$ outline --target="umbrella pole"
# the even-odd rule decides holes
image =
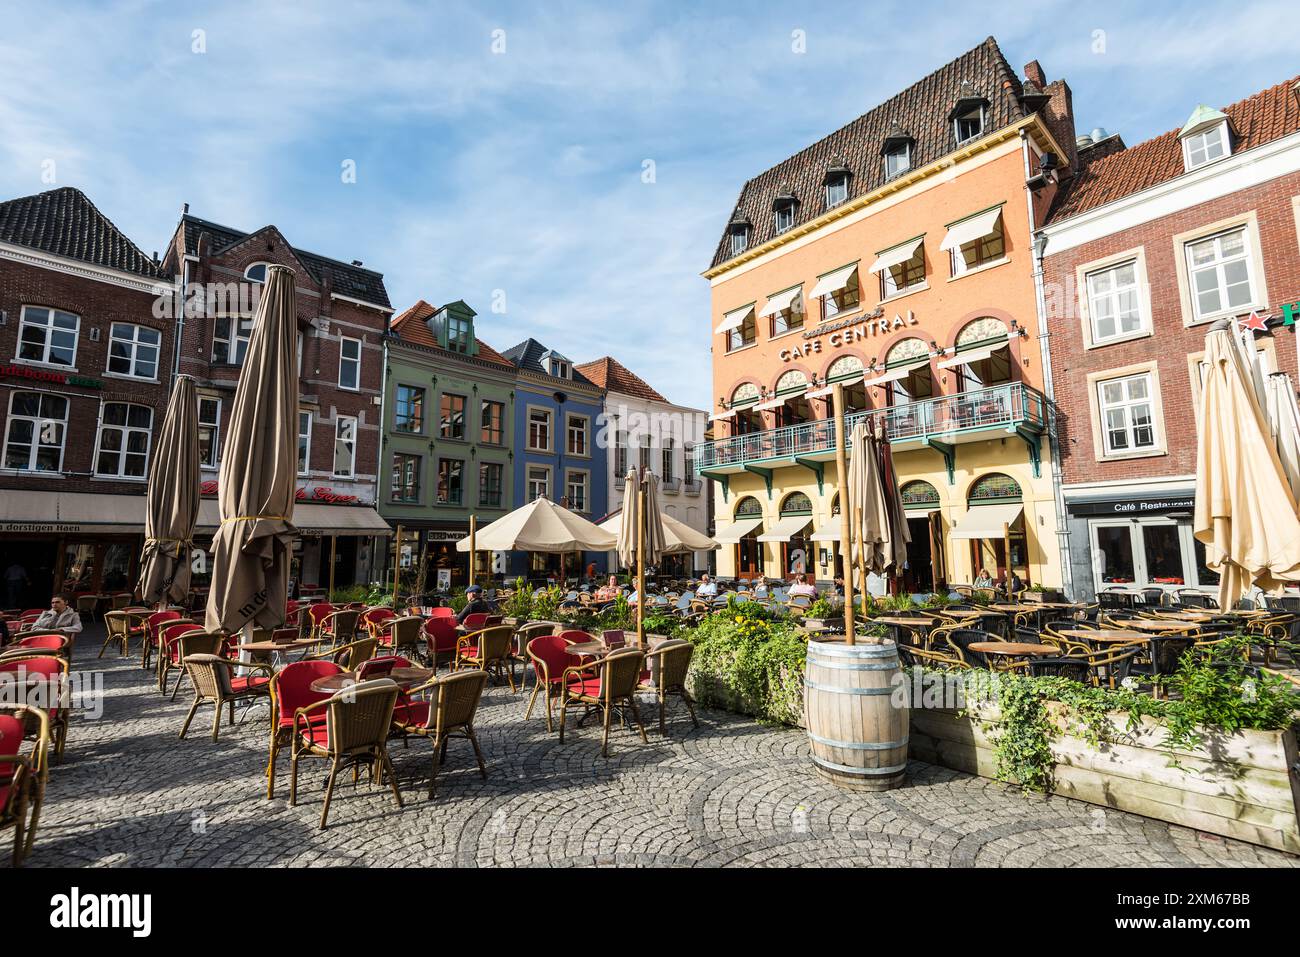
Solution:
[[[331,535],[330,563],[329,576],[329,601],[332,603],[334,599],[335,583],[336,551],[337,535]]]
[[[400,523],[396,528],[394,563],[393,602],[393,611],[397,612],[400,574],[400,561],[403,526]]]
[[[646,533],[645,494],[644,483],[638,485],[637,500],[637,522],[638,532],[637,536],[638,550],[637,556],[638,568],[637,636],[638,646],[643,647],[645,643],[644,628],[645,584],[645,537]]]
[[[844,574],[846,643],[851,646],[855,644],[855,628],[853,598],[853,571],[849,487],[847,479],[847,460],[845,440],[844,403],[844,387],[840,382],[834,385],[833,400],[835,415],[836,457],[837,473],[840,492],[842,566]]]
[[[472,586],[475,582],[476,546],[476,534],[477,526],[476,515],[471,514],[469,522],[469,562],[468,585]]]
[[[867,608],[867,601],[871,596],[867,588],[867,580],[868,568],[865,553],[865,543],[859,542],[857,565],[863,599],[863,611],[865,619]],[[862,511],[860,506],[854,505],[854,528],[862,529]]]

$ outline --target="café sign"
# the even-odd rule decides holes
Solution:
[[[901,329],[917,325],[918,321],[910,309],[905,316],[897,313],[890,319],[879,308],[872,312],[860,315],[838,322],[824,323],[802,333],[804,344],[780,350],[779,357],[786,363],[823,352],[832,350],[879,336],[886,336]]]
[[[356,504],[359,500],[358,496],[338,493],[328,487],[319,486],[310,488],[305,487],[297,489],[295,495],[295,502],[313,502],[327,504]],[[219,483],[213,479],[201,483],[200,494],[207,497],[212,497],[218,495]]]
[[[30,367],[18,364],[12,364],[7,366],[0,366],[0,376],[11,378],[22,378],[38,382],[85,387],[95,389],[103,389],[103,381],[80,376],[67,374],[55,371]]]

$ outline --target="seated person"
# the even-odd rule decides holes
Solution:
[[[63,594],[56,594],[51,600],[51,608],[40,615],[32,626],[34,630],[48,630],[57,631],[69,636],[82,632],[82,623],[79,615],[76,610],[70,607],[67,596]]]
[[[613,601],[619,595],[620,591],[616,575],[611,574],[608,578],[607,583],[601,587],[595,592],[594,597],[597,602]]]
[[[816,586],[810,583],[806,582],[803,574],[799,573],[794,576],[794,582],[789,589],[789,593],[790,597],[804,596],[813,598],[817,598],[818,592]]]
[[[976,578],[974,583],[974,587],[984,589],[990,589],[994,587],[995,583],[993,577],[987,569],[981,569]]]
[[[769,590],[768,584],[764,575],[761,574],[752,581],[752,594],[757,597],[762,597],[767,595]]]
[[[702,573],[700,577],[700,583],[695,592],[696,597],[701,598],[712,598],[716,597],[718,593],[716,583],[712,581],[708,573]]]
[[[467,603],[456,618],[457,624],[463,624],[468,615],[480,613],[493,614],[497,612],[496,605],[485,598],[479,585],[475,584],[469,586],[466,590]]]

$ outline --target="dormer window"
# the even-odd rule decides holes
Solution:
[[[744,252],[749,245],[751,233],[751,224],[748,219],[737,219],[730,223],[728,229],[728,237],[731,257],[737,256]]]
[[[557,378],[571,379],[571,365],[568,360],[556,354],[553,353],[547,356],[546,363],[547,370],[550,375]]]
[[[467,356],[473,355],[477,353],[473,319],[476,314],[462,299],[440,308],[430,319],[428,323],[431,332],[438,345],[448,351]]]
[[[787,191],[782,191],[775,199],[773,205],[776,233],[780,234],[791,229],[794,223],[795,209],[797,201],[793,194]]]
[[[848,200],[849,186],[850,170],[839,160],[835,160],[824,177],[825,205],[828,210]]]
[[[447,332],[447,348],[451,351],[467,355],[471,350],[470,345],[473,340],[473,328],[471,320],[452,315],[448,317]]]
[[[954,127],[956,140],[959,144],[978,137],[984,132],[984,108],[981,104],[970,109],[957,115],[954,119]]]
[[[1229,155],[1231,151],[1231,133],[1228,117],[1220,111],[1201,105],[1193,113],[1180,133],[1183,149],[1185,171],[1190,171]]]
[[[891,179],[909,170],[911,166],[911,149],[909,143],[900,143],[890,147],[884,154],[885,173],[886,179]]]

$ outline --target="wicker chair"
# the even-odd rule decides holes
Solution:
[[[305,756],[320,757],[330,761],[330,769],[319,827],[326,828],[330,804],[339,768],[347,762],[358,769],[363,762],[370,767],[372,783],[381,772],[386,773],[399,808],[403,806],[401,795],[389,758],[386,744],[400,690],[397,684],[386,678],[358,683],[322,701],[297,709],[292,728],[290,806],[295,806],[299,759]],[[321,713],[326,715],[323,723],[314,719]]]
[[[226,637],[218,632],[207,632],[198,628],[185,631],[168,640],[168,654],[161,659],[165,668],[174,667],[177,672],[176,682],[169,697],[175,699],[188,673],[181,662],[192,655],[212,655],[221,656]],[[177,662],[174,666],[170,665],[171,651],[174,651]],[[166,669],[164,670],[163,678],[165,694]]]
[[[439,657],[446,653],[454,663],[459,634],[454,617],[444,616],[434,616],[425,620],[423,627],[425,638],[425,656],[433,670],[437,670]]]
[[[698,729],[699,725],[693,706],[693,701],[686,686],[687,674],[694,649],[693,643],[682,639],[674,639],[662,643],[646,655],[646,660],[652,664],[657,662],[658,668],[655,680],[655,689],[659,714],[659,733],[666,736],[665,719],[666,695],[673,694],[679,696],[687,707],[694,727]]]
[[[535,638],[554,633],[559,623],[550,621],[533,621],[517,627],[513,636],[511,656],[512,672],[514,663],[519,662],[523,667],[523,678],[521,678],[521,687],[527,674],[528,666],[531,662],[528,652],[528,645]]]
[[[559,733],[561,745],[564,741],[567,710],[570,703],[585,705],[585,711],[600,710],[603,715],[602,756],[607,756],[609,730],[613,711],[620,702],[626,702],[644,742],[649,743],[635,703],[635,695],[640,679],[645,656],[638,647],[612,652],[596,661],[565,669],[562,675],[562,690]]]
[[[120,645],[120,655],[125,656],[129,654],[129,642],[131,638],[142,634],[139,630],[133,629],[130,617],[125,613],[119,610],[106,611],[103,617],[106,629],[106,637],[98,656],[100,659],[110,644],[116,643]]]
[[[432,738],[433,760],[429,786],[429,798],[433,799],[438,771],[445,760],[448,744],[453,737],[464,737],[472,745],[482,779],[487,779],[485,763],[473,726],[474,719],[488,675],[484,670],[466,670],[453,673],[411,691],[413,695],[429,692],[433,701],[415,697],[398,710],[393,719],[402,734]]]
[[[12,652],[0,659],[0,673],[22,673],[30,684],[45,683],[47,687],[41,692],[49,705],[36,709],[20,704],[0,704],[0,712],[11,714],[39,710],[46,718],[45,726],[52,737],[55,756],[61,756],[65,748],[70,716],[68,687],[69,660],[36,650],[25,653]],[[39,724],[32,715],[24,713],[25,728],[29,736],[37,732]],[[17,688],[15,701],[30,700],[27,690]],[[52,700],[56,694],[59,700]]]
[[[528,643],[526,651],[533,664],[535,675],[535,684],[526,709],[525,720],[529,718],[539,692],[545,695],[546,720],[548,734],[552,729],[552,703],[562,697],[562,683],[565,670],[571,665],[573,658],[565,649],[573,642],[559,634],[543,634],[531,639]]]
[[[332,661],[299,661],[290,663],[273,675],[270,684],[270,694],[272,699],[269,757],[267,769],[267,798],[271,799],[274,793],[275,763],[281,748],[292,741],[294,718],[298,710],[329,699],[332,693],[313,691],[310,686],[314,681],[340,673],[342,669]],[[323,724],[326,717],[324,713],[318,713],[310,721]]]
[[[208,701],[215,705],[211,736],[213,742],[218,741],[220,721],[223,706],[228,706],[231,726],[235,725],[235,704],[237,700],[270,696],[270,666],[237,662],[211,654],[196,654],[182,660],[189,674],[196,695],[179,734],[183,739],[200,705]],[[261,671],[266,673],[234,677],[231,672],[237,666],[253,672]]]
[[[970,665],[949,651],[931,649],[899,644],[898,653],[904,665],[908,667],[931,667],[943,669],[970,670]]]
[[[111,599],[111,608],[114,610],[120,610],[128,607],[132,604],[134,597],[133,593],[127,592],[114,594]]]
[[[166,610],[151,613],[144,617],[143,629],[144,633],[144,639],[142,645],[142,666],[145,670],[149,670],[151,657],[154,649],[159,641],[158,630],[163,624],[181,620],[183,616],[177,611]]]
[[[355,641],[361,613],[354,609],[343,608],[335,611],[325,616],[319,623],[317,637],[328,638],[334,645],[349,644]]]
[[[422,629],[424,624],[423,620],[416,616],[405,616],[403,617],[391,617],[374,623],[371,630],[372,636],[377,638],[380,644],[391,650],[391,654],[401,654],[404,650],[416,653],[420,651]]]
[[[991,669],[992,663],[987,656],[982,653],[970,650],[969,645],[976,643],[995,641],[1000,640],[998,636],[987,632],[968,628],[952,628],[945,631],[944,637],[949,647],[955,655],[972,667],[984,669]]]
[[[160,624],[155,630],[156,657],[156,671],[158,690],[165,693],[169,671],[183,669],[178,640],[181,635],[194,631],[202,632],[203,628],[194,619],[178,618]]]
[[[1062,677],[1087,684],[1091,679],[1090,663],[1087,658],[1067,657],[1041,657],[1028,660],[1028,674],[1033,677]]]
[[[386,623],[398,617],[397,613],[391,608],[380,606],[366,609],[361,614],[359,620],[360,627],[364,628],[366,633],[380,638]]]
[[[0,828],[13,827],[15,832],[12,859],[13,866],[18,867],[31,851],[37,828],[48,771],[48,750],[50,738],[49,718],[42,709],[20,704],[13,706],[9,713],[0,714]],[[23,753],[24,740],[29,737],[33,739],[27,752]]]
[[[455,660],[453,664],[453,671],[459,671],[464,666],[485,671],[493,670],[499,677],[504,675],[513,693],[516,689],[510,666],[511,647],[514,630],[511,626],[496,625],[465,635],[458,640]]]
[[[378,640],[372,637],[360,639],[331,649],[306,656],[303,660],[331,660],[347,671],[356,671],[363,662],[373,657],[378,649]]]
[[[70,660],[71,656],[71,640],[67,634],[51,631],[27,632],[0,650],[0,657],[16,655],[28,655],[34,653],[45,654]]]

